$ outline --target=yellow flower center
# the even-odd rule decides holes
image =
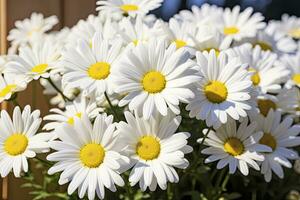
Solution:
[[[298,73],[299,74],[294,74],[292,79],[296,84],[300,84],[300,74]]]
[[[89,77],[90,77],[96,80],[100,80],[104,79],[108,77],[110,73],[110,64],[106,62],[98,62],[96,63],[91,65],[88,69],[88,73]]]
[[[31,70],[31,72],[39,74],[44,74],[42,73],[46,72],[48,65],[49,64],[41,64],[34,66]]]
[[[254,86],[255,86],[259,85],[260,81],[261,81],[260,76],[258,72],[258,71],[253,68],[248,69],[250,70],[248,71],[253,72],[255,73],[251,76],[251,80]]]
[[[151,71],[147,73],[146,73],[143,78],[142,81],[142,85],[144,90],[150,93],[156,93],[160,92],[164,89],[166,85],[166,81],[165,76],[160,73],[160,72],[155,71]]]
[[[160,143],[155,137],[151,136],[142,136],[136,146],[136,152],[139,157],[145,160],[151,160],[155,159],[159,156],[160,152]]]
[[[233,137],[231,138],[229,138],[224,144],[224,150],[229,154],[233,156],[237,156],[242,154],[244,151],[244,146],[240,139]]]
[[[223,31],[225,35],[231,35],[235,34],[239,32],[239,29],[237,27],[233,26],[229,27],[225,27]]]
[[[204,52],[205,51],[210,52],[211,50],[215,50],[216,56],[218,57],[220,53],[220,50],[215,48],[208,48],[201,50]]]
[[[177,50],[178,49],[183,47],[187,45],[187,43],[185,41],[178,39],[174,41],[176,45]]]
[[[221,103],[227,99],[228,93],[227,88],[224,83],[222,83],[218,81],[212,81],[205,86],[204,91],[205,94],[208,100],[213,103]]]
[[[71,118],[68,118],[67,122],[71,125],[75,124],[74,123],[74,117],[69,117]],[[77,113],[75,116],[79,118],[81,118],[81,113]]]
[[[277,144],[276,140],[272,134],[268,133],[264,133],[263,137],[260,139],[259,143],[270,147],[271,149],[272,147],[273,152],[276,148]]]
[[[14,89],[18,86],[14,84],[10,84],[12,85],[8,85],[1,90],[0,93],[0,97],[4,97],[8,94],[14,91]]]
[[[105,155],[105,151],[103,147],[99,144],[92,143],[88,144],[87,144],[81,148],[80,153],[80,159],[83,165],[89,168],[95,168],[100,166],[103,162]]]
[[[272,101],[268,99],[259,99],[257,103],[258,103],[258,107],[260,111],[260,113],[266,117],[268,114],[268,113],[271,109],[276,110],[277,107],[275,103]]]
[[[262,41],[259,41],[255,43],[254,46],[256,45],[260,46],[262,50],[266,51],[270,50],[268,51],[272,51],[272,46],[271,45],[267,43]]]
[[[17,133],[12,135],[7,138],[4,144],[4,149],[8,154],[12,156],[16,156],[22,154],[26,149],[28,145],[28,140],[26,136],[22,134]]]
[[[300,28],[293,28],[295,29],[291,29],[288,33],[290,36],[296,39],[300,39]]]
[[[125,4],[123,5],[119,8],[122,8],[120,9],[127,13],[132,11],[136,11],[140,8],[136,5],[132,4]]]
[[[133,42],[136,47],[138,44],[138,40],[136,38]]]

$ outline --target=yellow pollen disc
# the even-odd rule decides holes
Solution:
[[[88,68],[88,73],[89,77],[90,77],[96,80],[100,80],[104,79],[108,77],[110,73],[110,64],[106,62],[98,62],[92,65]]]
[[[133,41],[134,45],[137,46],[138,44],[138,40],[137,39]]]
[[[165,76],[160,73],[160,72],[155,71],[151,71],[147,73],[143,76],[142,83],[143,89],[149,93],[156,93],[160,92],[164,89],[166,85],[166,81]]]
[[[145,160],[151,160],[155,159],[159,156],[160,152],[160,143],[155,137],[151,136],[144,136],[143,138],[142,136],[136,146],[136,152],[139,157]]]
[[[178,49],[183,47],[187,45],[187,43],[185,41],[177,39],[177,40],[174,41],[176,45],[177,50]]]
[[[268,99],[259,99],[257,102],[259,110],[260,110],[260,113],[266,117],[268,114],[268,113],[271,109],[276,110],[277,107],[275,103],[272,101]]]
[[[123,5],[119,8],[122,8],[120,9],[127,13],[132,11],[136,11],[140,8],[136,5],[132,4],[125,4]]]
[[[290,36],[296,39],[300,39],[300,28],[293,28],[295,29],[291,29],[288,33]]]
[[[204,87],[204,92],[208,100],[213,103],[221,103],[227,99],[228,94],[227,87],[222,83],[218,81],[213,81],[209,83]]]
[[[270,147],[271,149],[272,147],[273,152],[276,148],[277,144],[276,140],[272,134],[268,133],[264,133],[263,137],[260,139],[259,143]]]
[[[7,138],[4,144],[4,149],[8,154],[12,156],[16,156],[22,154],[26,149],[28,145],[28,140],[26,136],[22,134],[17,133],[12,135]]]
[[[80,159],[83,165],[89,168],[95,168],[100,166],[103,162],[105,155],[105,151],[103,147],[99,144],[92,143],[88,144],[87,144],[81,148],[80,153]]]
[[[229,138],[224,144],[224,150],[229,154],[233,156],[237,156],[242,154],[244,151],[244,146],[242,142],[238,138],[232,137],[233,138]]]
[[[74,123],[74,117],[70,117],[67,122],[71,125],[75,124]],[[81,118],[81,113],[78,113],[74,116],[78,116],[76,117]]]
[[[49,64],[42,64],[34,66],[31,70],[31,72],[35,73],[42,74],[45,72],[46,72],[48,65]]]
[[[225,35],[231,35],[235,34],[239,32],[239,29],[237,27],[233,26],[231,27],[225,27],[224,30],[223,29]]]
[[[300,84],[300,74],[294,74],[292,79],[296,84]]]
[[[8,85],[1,90],[0,93],[0,97],[4,97],[8,94],[14,91],[14,90],[17,86],[14,84],[10,84],[12,85]]]
[[[259,85],[260,81],[261,81],[259,73],[253,68],[248,69],[250,70],[248,71],[253,72],[255,73],[251,76],[251,80],[254,86],[255,86]]]
[[[269,44],[265,42],[259,41],[255,43],[254,46],[256,45],[260,46],[262,50],[266,51],[270,50],[268,51],[272,51],[272,46]]]
[[[210,52],[211,50],[215,50],[216,56],[218,57],[220,53],[220,51],[218,49],[214,48],[207,48],[201,51],[205,52],[204,51]]]

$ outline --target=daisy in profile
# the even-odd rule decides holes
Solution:
[[[187,168],[189,164],[188,160],[184,158],[184,154],[192,152],[192,147],[187,144],[187,140],[190,136],[190,134],[186,132],[175,133],[180,124],[181,120],[180,116],[175,117],[170,112],[165,116],[158,115],[147,120],[146,120],[135,115],[135,117],[129,112],[125,112],[125,116],[127,123],[121,121],[117,126],[118,134],[120,135],[120,139],[126,144],[128,144],[126,149],[124,150],[130,158],[133,168],[130,173],[129,178],[130,185],[133,186],[138,183],[142,191],[145,191],[148,187],[152,191],[156,190],[157,184],[161,189],[166,190],[168,182],[175,183],[179,181],[178,175],[174,168],[179,168],[183,169]]]
[[[195,5],[194,4],[191,8],[191,10],[183,10],[178,13],[180,14],[176,14],[175,17],[175,18],[180,20],[183,21],[187,21],[198,25],[209,24],[213,24],[213,25],[219,21],[222,17],[223,11],[223,9],[215,5],[206,4],[206,3],[199,7]]]
[[[293,166],[288,159],[297,159],[298,155],[296,151],[294,151],[289,147],[294,147],[300,145],[300,138],[298,135],[300,131],[300,125],[293,125],[293,118],[287,117],[282,120],[281,113],[277,111],[270,110],[266,118],[265,116],[259,115],[253,118],[252,120],[257,122],[256,132],[257,131],[263,132],[263,137],[259,141],[259,143],[270,147],[272,151],[264,154],[265,158],[261,165],[261,173],[264,174],[264,177],[267,182],[270,182],[272,178],[272,171],[280,178],[284,177],[282,166],[289,168]]]
[[[66,123],[58,128],[56,133],[59,137],[60,141],[49,141],[50,147],[56,151],[46,157],[50,161],[57,162],[54,166],[49,169],[48,173],[52,175],[58,172],[62,172],[58,183],[61,185],[70,182],[68,189],[68,194],[70,195],[78,188],[78,197],[83,198],[86,193],[89,200],[95,199],[96,194],[100,199],[104,199],[106,187],[113,192],[117,191],[115,185],[124,186],[124,182],[120,175],[127,167],[129,161],[127,157],[122,156],[119,152],[117,139],[119,139],[115,131],[115,125],[113,122],[113,117],[105,114],[97,115],[93,126],[87,115],[84,113],[81,119],[77,118],[74,119],[74,125],[72,126]]]
[[[2,177],[6,177],[12,169],[15,177],[20,177],[22,171],[28,172],[28,164],[27,159],[35,157],[37,153],[44,153],[49,151],[48,141],[50,137],[49,133],[37,133],[37,132],[42,121],[40,117],[40,111],[36,110],[32,112],[30,106],[26,106],[22,112],[19,107],[16,107],[13,112],[13,121],[10,117],[6,111],[4,110],[1,111],[0,126],[0,130],[1,134],[0,141],[1,148],[0,149],[0,172]]]
[[[38,13],[32,13],[30,18],[25,19],[22,21],[16,21],[15,24],[16,28],[10,31],[7,39],[12,42],[13,47],[14,46],[19,46],[22,44],[27,44],[30,42],[32,42],[38,38],[39,38],[45,33],[50,30],[58,23],[58,19],[56,16],[52,16],[45,18],[42,14]]]
[[[16,77],[15,77],[8,75],[0,75],[0,103],[4,101],[5,100],[9,100],[14,93],[25,90],[27,86],[28,85],[24,82],[17,80]]]
[[[145,44],[138,44],[136,48],[131,51],[133,52],[127,52],[123,59],[119,62],[117,67],[114,72],[115,92],[121,94],[127,94],[119,103],[119,106],[124,106],[129,104],[129,109],[136,111],[147,119],[157,111],[166,117],[168,107],[176,114],[180,114],[179,102],[188,102],[188,99],[194,97],[194,95],[190,88],[192,83],[200,80],[200,77],[195,69],[196,65],[193,61],[189,60],[190,54],[183,48],[176,50],[176,45],[174,44],[167,47],[163,40],[153,40]]]
[[[90,48],[90,44],[84,40],[78,40],[77,48],[68,48],[62,55],[62,60],[61,64],[67,69],[63,76],[63,83],[66,83],[68,88],[77,88],[81,89],[84,95],[90,95],[96,93],[98,96],[105,92],[112,93],[111,72],[115,65],[115,61],[118,59],[121,52],[122,45],[122,41],[117,39],[110,42],[109,40],[103,38],[102,34],[100,32],[96,32],[93,37],[92,42],[92,48]]]
[[[35,80],[39,79],[40,77],[45,78],[49,78],[50,74],[50,71],[54,69],[57,63],[60,56],[60,48],[51,40],[44,40],[43,42],[39,42],[32,45],[32,47],[28,46],[24,46],[19,48],[19,55],[12,55],[9,57],[10,59],[5,68],[4,73],[13,74],[11,75],[17,76],[24,79],[27,83],[34,79]]]
[[[140,16],[144,16],[150,11],[155,9],[159,7],[163,1],[164,0],[98,0],[97,3],[98,6],[96,10],[100,12],[104,12],[106,14],[113,13],[114,15],[118,13],[120,18],[123,15],[133,17]]]
[[[74,119],[77,118],[81,118],[81,117],[85,112],[89,118],[90,119],[94,119],[99,113],[103,111],[103,109],[98,107],[94,99],[85,97],[86,96],[82,96],[71,102],[66,103],[65,108],[65,110],[61,110],[57,108],[53,108],[49,110],[51,113],[43,118],[43,120],[49,121],[51,122],[46,123],[43,129],[49,131],[49,130],[53,130],[65,123],[72,125],[74,124]]]
[[[226,52],[229,56],[229,57],[233,58],[238,56],[242,63],[248,63],[247,70],[252,73],[251,79],[253,84],[257,89],[261,93],[265,94],[268,92],[274,93],[278,93],[281,89],[281,83],[283,83],[288,79],[290,71],[283,65],[277,60],[277,55],[269,51],[264,52],[260,46],[258,45],[253,48],[250,44],[244,44],[244,45],[231,49]]]
[[[288,68],[291,72],[291,78],[287,81],[286,86],[286,87],[290,88],[294,86],[300,87],[300,51],[299,51],[295,54],[290,54],[292,55],[287,54],[283,55],[280,59],[283,65],[288,67]]]
[[[249,167],[259,170],[259,166],[258,161],[263,161],[264,157],[260,152],[270,152],[271,148],[267,146],[259,144],[258,141],[263,137],[263,132],[259,131],[255,131],[256,123],[251,123],[248,125],[247,117],[238,127],[235,120],[230,119],[227,123],[223,125],[215,131],[210,131],[204,141],[205,146],[206,145],[210,147],[203,149],[201,153],[209,155],[210,156],[205,159],[205,163],[208,163],[218,161],[217,165],[217,169],[221,169],[229,165],[229,173],[231,174],[235,173],[237,168],[243,175],[247,176],[249,173]],[[196,141],[201,143],[203,139],[202,137]],[[204,129],[202,134],[206,134],[208,130]]]
[[[228,7],[224,10],[223,15],[220,19],[220,22],[216,23],[216,26],[219,28],[220,32],[224,34],[229,41],[235,40],[236,41],[240,41],[245,38],[249,37],[253,37],[256,35],[257,31],[262,29],[265,27],[265,23],[263,22],[264,18],[261,14],[262,13],[254,13],[252,16],[253,10],[253,8],[249,7],[244,10],[245,11],[240,12],[240,8],[239,6],[235,6],[231,11]]]
[[[196,89],[195,96],[185,108],[190,111],[189,116],[206,121],[207,126],[213,126],[216,128],[222,124],[226,123],[229,116],[238,121],[242,117],[246,117],[247,115],[246,111],[251,110],[251,98],[250,93],[252,89],[252,83],[250,77],[250,73],[242,67],[242,64],[238,58],[234,58],[228,59],[227,55],[222,51],[217,58],[215,50],[211,50],[209,53],[206,51],[202,53],[197,51],[196,55],[196,59],[203,77],[201,81],[198,81],[195,85]]]
[[[285,35],[292,37],[292,38],[297,40],[300,39],[300,18],[295,16],[290,16],[286,14],[282,15],[281,21],[271,21],[272,24],[273,22],[276,26],[276,31],[277,31]]]

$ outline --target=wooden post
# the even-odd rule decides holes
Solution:
[[[0,0],[0,55],[8,53],[7,52],[7,11],[7,0]],[[7,200],[8,198],[8,177],[5,177],[2,182],[2,198],[3,200]],[[1,109],[5,109],[6,110],[8,109],[8,105],[7,102],[3,102],[1,105]]]

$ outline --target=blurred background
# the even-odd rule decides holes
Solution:
[[[14,26],[15,20],[21,20],[30,16],[32,12],[36,12],[43,13],[45,16],[56,15],[60,20],[59,24],[55,26],[55,30],[58,30],[66,26],[70,27],[76,24],[78,20],[86,18],[90,14],[96,14],[96,0],[0,0],[0,8],[5,9],[5,16],[3,11],[0,11],[0,27],[2,38],[0,38],[0,45],[1,53],[5,54],[8,44],[5,40],[7,34]],[[262,12],[266,18],[266,20],[275,19],[280,19],[282,14],[285,13],[292,15],[300,16],[300,0],[165,0],[162,7],[152,12],[165,20],[167,20],[180,10],[185,9],[189,9],[193,5],[201,6],[203,3],[215,4],[222,7],[234,7],[235,5],[239,5],[244,8],[251,6],[257,11]],[[50,106],[47,99],[48,97],[43,95],[41,86],[36,82],[32,82],[32,84],[28,86],[27,90],[18,96],[18,101],[21,102],[21,106],[28,104],[32,105],[35,108],[41,109],[43,117],[49,109]],[[0,181],[0,199],[19,200],[29,200],[33,198],[29,195],[30,191],[24,188],[19,188],[24,181],[21,179],[17,179],[10,175],[7,179]],[[8,104],[8,111],[11,108]],[[40,177],[44,176],[42,173]]]

